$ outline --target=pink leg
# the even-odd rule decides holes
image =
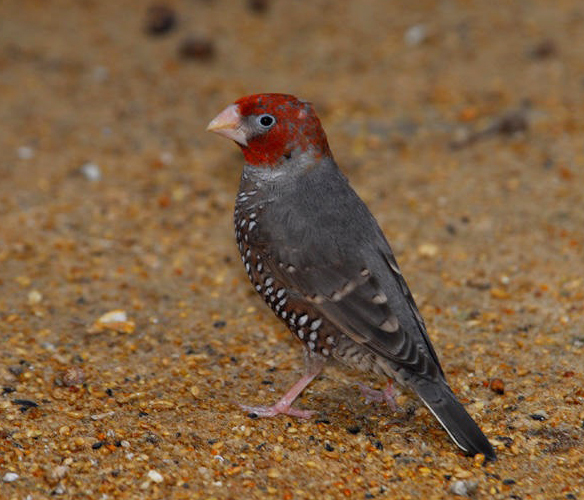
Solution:
[[[241,408],[260,417],[271,417],[279,414],[283,414],[306,419],[310,418],[315,412],[307,410],[299,410],[291,407],[292,403],[320,372],[321,368],[306,374],[292,386],[288,392],[273,406],[260,406],[256,407],[252,406],[240,405]]]
[[[367,403],[372,402],[385,402],[389,406],[392,411],[396,411],[398,408],[395,398],[395,391],[393,387],[393,382],[390,380],[388,380],[386,388],[382,391],[374,390],[361,383],[357,383]]]

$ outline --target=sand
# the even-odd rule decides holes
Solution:
[[[575,0],[509,2],[423,1],[312,2],[199,0],[169,1],[152,13],[152,3],[127,1],[9,1],[0,7],[0,499],[87,498],[263,499],[414,498],[576,499],[584,496],[584,235],[584,4]],[[400,395],[401,412],[364,401],[357,382],[383,388],[384,380],[332,366],[307,389],[296,405],[319,412],[308,422],[291,418],[251,419],[237,404],[272,404],[302,373],[301,349],[249,286],[234,243],[231,215],[243,158],[235,146],[205,131],[206,123],[228,104],[246,94],[268,91],[293,93],[313,102],[326,128],[336,159],[387,235],[419,305],[451,386],[497,448],[498,462],[463,456],[415,397]]]

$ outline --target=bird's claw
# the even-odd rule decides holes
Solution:
[[[392,384],[389,381],[386,387],[383,391],[375,390],[370,388],[364,384],[358,382],[358,386],[361,392],[367,403],[376,402],[385,402],[389,406],[392,411],[397,411],[399,408],[395,398],[396,394]]]

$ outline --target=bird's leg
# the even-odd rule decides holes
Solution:
[[[320,360],[312,360],[307,354],[306,359],[306,372],[284,395],[277,403],[272,406],[258,406],[258,407],[243,405],[239,406],[246,411],[259,417],[271,417],[279,414],[283,414],[306,419],[310,418],[316,411],[294,409],[291,407],[292,403],[322,370],[324,363]]]
[[[397,411],[399,407],[398,406],[395,398],[396,392],[393,387],[393,381],[389,378],[386,388],[382,391],[374,390],[359,382],[358,383],[359,388],[367,403],[372,402],[385,402],[389,406],[392,411]]]

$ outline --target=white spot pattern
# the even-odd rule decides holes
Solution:
[[[254,205],[254,211],[250,211],[246,208],[255,202],[249,200],[257,194],[257,190],[240,191],[237,198],[234,214],[235,226],[235,234],[240,254],[246,271],[256,291],[262,295],[265,301],[280,318],[285,321],[288,327],[305,345],[312,352],[318,352],[323,356],[327,357],[331,355],[331,347],[337,343],[331,334],[324,338],[325,333],[320,332],[319,328],[323,325],[323,319],[311,317],[312,313],[296,309],[299,303],[289,300],[288,290],[271,275],[268,268],[262,261],[262,255],[254,253],[253,241],[254,235],[250,232],[257,228],[264,206],[260,204]],[[298,270],[292,264],[280,262],[277,267],[290,273],[294,273]],[[323,301],[325,297],[317,296],[310,297],[314,303],[318,304]],[[303,327],[309,328],[308,334]],[[348,291],[343,289],[340,293]]]

